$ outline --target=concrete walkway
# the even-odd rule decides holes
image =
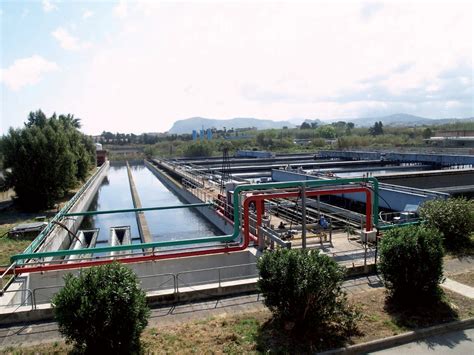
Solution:
[[[456,281],[449,278],[446,278],[444,282],[441,286],[444,288],[462,295],[468,298],[473,299],[474,299],[474,288]]]
[[[374,354],[382,354],[391,355],[409,353],[420,355],[429,354],[457,354],[461,355],[474,353],[474,328],[461,331],[457,331],[437,336],[430,337],[420,341],[414,342],[388,349],[383,350],[378,352],[374,352]]]
[[[444,265],[444,271],[446,278],[445,282],[441,286],[446,289],[455,292],[464,296],[471,299],[474,299],[474,288],[470,286],[461,283],[449,278],[449,276],[468,272],[474,270],[474,256],[467,256],[469,257],[454,258],[445,260]]]

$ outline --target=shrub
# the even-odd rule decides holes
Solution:
[[[395,227],[383,236],[379,245],[380,259],[378,267],[390,296],[395,303],[410,305],[439,300],[440,293],[439,285],[443,278],[443,255],[442,238],[438,230],[422,226]]]
[[[320,253],[316,250],[294,250],[283,249],[264,254],[258,261],[258,268],[260,273],[259,288],[265,298],[264,303],[272,312],[275,318],[287,324],[294,324],[295,329],[309,329],[304,325],[310,325],[312,331],[321,331],[327,333],[328,329],[333,329],[333,333],[341,330],[343,334],[347,334],[355,328],[356,312],[347,305],[346,295],[341,289],[345,272],[343,268],[327,256]],[[334,330],[335,325],[338,329]]]
[[[77,350],[83,351],[87,353],[129,353],[138,351],[140,347],[140,335],[146,326],[149,314],[149,310],[146,304],[145,294],[138,286],[136,275],[128,268],[118,263],[114,263],[88,269],[77,276],[69,274],[65,276],[65,286],[56,295],[53,300],[54,312],[59,325],[59,329],[68,342],[73,342]]]
[[[187,145],[184,151],[184,155],[187,157],[204,157],[211,156],[214,152],[214,147],[213,143],[206,141],[202,141],[204,142],[197,142]]]
[[[424,203],[420,209],[420,215],[429,225],[439,230],[442,234],[444,238],[444,244],[448,250],[455,250],[468,244],[470,240],[469,235],[474,231],[474,201],[467,200],[464,198],[451,198],[446,200],[431,200]]]

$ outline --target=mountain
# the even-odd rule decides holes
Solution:
[[[353,122],[357,126],[366,127],[373,126],[375,122],[381,121],[385,126],[410,126],[433,125],[438,125],[462,121],[464,122],[473,120],[473,118],[468,118],[458,119],[454,118],[436,119],[432,119],[403,113],[399,113],[386,116],[376,117],[369,117],[353,119],[347,119],[343,121],[349,122]]]
[[[241,128],[254,127],[258,129],[264,129],[288,127],[295,127],[295,125],[288,121],[276,121],[264,119],[250,118],[235,118],[226,120],[222,119],[213,119],[197,117],[185,119],[176,121],[168,132],[170,134],[180,134],[187,133],[191,134],[194,129],[198,131],[204,127],[204,129],[211,128],[222,129],[226,126],[226,129],[235,128]]]

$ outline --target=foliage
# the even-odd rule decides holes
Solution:
[[[281,249],[274,252],[265,253],[258,261],[258,268],[261,275],[257,285],[265,298],[265,304],[272,312],[276,319],[295,325],[297,329],[306,329],[304,325],[310,325],[313,332],[323,331],[332,324],[339,324],[343,333],[347,333],[354,329],[356,314],[347,304],[345,294],[341,288],[344,276],[344,269],[326,255],[320,254],[318,250],[286,249]]]
[[[433,134],[432,130],[428,127],[427,127],[423,130],[422,135],[424,139],[430,139]]]
[[[455,250],[463,247],[470,243],[469,235],[474,231],[474,201],[463,198],[452,198],[445,200],[438,199],[428,201],[423,204],[420,209],[420,215],[429,225],[439,230],[442,234],[444,238],[444,243],[447,249],[451,250]]]
[[[188,157],[203,157],[212,156],[214,152],[215,148],[213,144],[210,142],[205,141],[201,142],[197,142],[187,145],[184,151],[184,155]]]
[[[302,123],[300,127],[300,129],[310,129],[312,128],[311,124],[305,121],[305,122]]]
[[[442,238],[438,230],[423,226],[410,226],[395,228],[385,233],[379,245],[380,259],[378,267],[391,298],[396,304],[413,305],[439,300],[440,292],[439,285],[443,278],[443,255]]]
[[[16,129],[10,128],[8,135],[2,138],[0,147],[4,155],[3,167],[6,173],[3,189],[14,188],[20,204],[24,209],[35,210],[51,207],[56,200],[64,196],[70,188],[74,187],[78,182],[86,178],[89,170],[94,166],[94,159],[95,149],[92,141],[78,130],[80,126],[79,120],[70,115],[63,115],[47,118],[42,111],[31,112],[23,129]]]
[[[374,135],[372,136],[382,135],[384,134],[383,125],[383,124],[380,120],[379,122],[375,122],[373,126],[369,128],[369,134]]]
[[[64,288],[59,291],[53,299],[54,313],[59,325],[59,329],[68,342],[73,342],[76,348],[87,353],[128,353],[138,351],[140,347],[140,335],[146,326],[150,312],[146,304],[145,294],[138,286],[137,276],[128,268],[118,263],[114,263],[87,269],[77,276],[70,274],[66,275]]]
[[[336,136],[336,130],[333,126],[329,125],[324,125],[326,126],[321,126],[316,129],[317,135],[322,138],[331,139],[335,138]]]

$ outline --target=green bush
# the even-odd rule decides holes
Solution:
[[[456,250],[468,244],[470,240],[470,235],[474,230],[474,201],[463,198],[451,198],[446,200],[431,200],[424,203],[420,209],[420,216],[431,226],[439,230],[442,234],[444,238],[444,244],[447,249],[452,250]]]
[[[325,333],[332,329],[333,333],[340,332],[347,334],[355,328],[356,312],[347,305],[346,296],[341,287],[343,282],[345,272],[334,260],[316,250],[304,250],[298,249],[292,250],[283,249],[266,253],[258,260],[258,267],[260,275],[258,286],[264,297],[264,303],[272,312],[276,319],[286,324],[293,324],[295,328]]]
[[[58,322],[60,331],[68,342],[74,343],[76,349],[88,353],[132,353],[140,350],[140,335],[146,326],[149,313],[144,292],[139,288],[136,276],[130,269],[118,263],[114,263],[88,269],[83,272],[77,277],[69,274],[65,277],[65,286],[55,295],[53,302],[55,318]]]
[[[380,258],[378,267],[390,296],[395,303],[411,305],[438,300],[440,295],[439,285],[443,278],[443,250],[441,234],[436,230],[422,225],[395,228],[387,232],[383,237],[379,245]]]
[[[187,145],[184,151],[184,155],[187,157],[203,157],[212,156],[215,150],[215,148],[212,142],[204,141],[203,142],[199,142],[191,143]]]

